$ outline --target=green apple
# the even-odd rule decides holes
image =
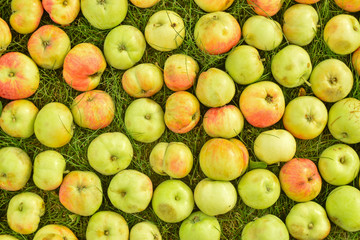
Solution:
[[[33,240],[56,240],[60,239],[69,240],[77,240],[77,238],[71,230],[67,227],[62,225],[50,224],[44,226],[36,232],[35,236],[34,236]]]
[[[130,240],[162,240],[162,237],[160,232],[158,228],[154,223],[148,221],[144,221],[136,224],[131,228],[130,233]]]
[[[1,234],[0,236],[0,240],[18,240],[18,238],[16,238],[10,235],[5,235]]]

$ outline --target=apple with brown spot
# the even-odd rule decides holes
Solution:
[[[270,17],[275,15],[281,8],[283,4],[284,0],[247,0],[247,3],[252,7],[256,14],[261,15],[266,17]]]
[[[42,2],[43,8],[44,6],[45,11],[49,13],[51,19],[56,23],[62,25],[68,25],[74,21],[80,11],[80,0],[43,0]]]
[[[27,34],[32,32],[36,30],[39,25],[43,12],[43,7],[40,0],[11,0],[11,11],[12,13],[10,17],[10,24],[13,29],[17,32],[21,34]]]

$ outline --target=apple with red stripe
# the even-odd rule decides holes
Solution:
[[[12,14],[10,17],[10,24],[15,31],[21,34],[27,34],[32,32],[36,30],[39,25],[43,12],[43,8],[40,0],[12,0],[11,4],[11,8]]]
[[[252,7],[256,14],[261,15],[266,17],[270,17],[275,15],[281,8],[283,4],[284,0],[247,0],[247,3]]]
[[[7,48],[11,42],[12,38],[12,35],[9,27],[7,23],[1,18],[0,19],[0,32],[2,33],[0,37],[0,57],[4,51],[5,52]]]
[[[74,21],[80,11],[80,0],[43,0],[42,2],[43,8],[44,6],[45,11],[49,13],[51,19],[56,23],[62,25],[68,25]]]

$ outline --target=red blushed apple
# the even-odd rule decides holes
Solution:
[[[0,40],[0,57],[4,51],[5,52],[7,48],[11,42],[12,38],[12,35],[9,27],[6,21],[4,21],[1,17],[0,20],[0,33],[1,31]]]
[[[266,17],[270,17],[275,15],[281,8],[284,1],[285,0],[247,0],[247,2],[254,10],[256,14],[261,15]]]
[[[295,158],[284,164],[280,171],[279,178],[282,189],[289,198],[295,201],[300,202],[304,202],[312,200],[317,197],[321,190],[322,184],[321,177],[316,166],[314,162],[308,159]]]
[[[94,45],[90,43],[80,43],[70,50],[66,56],[64,61],[63,72],[63,76],[65,80],[70,86],[76,90],[81,91],[86,91],[91,90],[97,87],[100,81],[101,76],[105,69],[107,64],[102,52],[99,48]]]
[[[104,128],[110,124],[114,118],[115,106],[113,101],[110,95],[104,91],[98,90],[93,90],[91,91],[85,92],[79,95],[74,99],[71,109],[76,124],[82,127],[87,128],[94,130]]]
[[[241,175],[245,173],[249,164],[249,153],[244,143],[237,139],[233,138],[232,139],[228,139],[233,143],[237,145],[236,146],[242,151],[243,158],[243,165],[244,163],[243,169],[241,173]]]
[[[39,25],[41,18],[43,14],[43,8],[40,0],[11,0],[11,10],[12,14],[9,21],[12,28],[17,32],[21,34],[27,34],[32,32],[36,30]]]
[[[321,0],[295,0],[296,2],[304,4],[313,4],[318,2]]]
[[[239,103],[240,105],[240,109],[246,119],[251,125],[256,127],[263,128],[268,127],[276,123],[280,120],[284,113],[285,109],[285,102],[283,93],[280,87],[276,84],[272,82],[268,81],[263,81],[252,84],[245,88],[241,94]]]
[[[354,67],[358,74],[359,76],[360,74],[360,48],[358,48],[353,54],[352,59],[352,63]]]
[[[45,11],[49,13],[50,17],[54,22],[59,24],[62,25],[68,25],[75,20],[75,19],[80,11],[80,1],[78,0],[42,0],[42,4],[45,10]]]
[[[335,0],[336,5],[345,10],[345,11],[352,12],[356,12],[360,11],[360,1],[358,0]]]

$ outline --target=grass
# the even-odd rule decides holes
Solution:
[[[163,0],[152,8],[144,9],[137,8],[130,4],[126,18],[122,24],[132,25],[144,32],[147,21],[153,13],[163,9],[173,10],[183,17],[186,27],[186,37],[181,47],[171,52],[159,52],[148,46],[140,63],[153,63],[163,68],[165,60],[171,55],[177,53],[184,53],[193,57],[200,65],[200,72],[205,71],[211,67],[216,67],[224,70],[224,64],[227,54],[216,56],[210,56],[200,51],[194,43],[193,33],[196,22],[205,13],[191,0]],[[70,143],[57,150],[65,157],[67,164],[67,170],[87,170],[94,171],[89,165],[86,154],[87,148],[92,140],[101,133],[118,131],[126,134],[123,118],[126,108],[134,99],[127,95],[121,87],[121,77],[124,71],[117,70],[108,66],[97,89],[105,90],[113,97],[116,107],[115,118],[111,125],[102,130],[94,131],[77,127]],[[34,234],[23,236],[12,231],[7,224],[6,216],[7,206],[10,199],[20,192],[30,191],[38,194],[46,201],[46,213],[41,219],[39,228],[48,224],[61,224],[71,228],[79,239],[85,239],[86,228],[89,217],[80,217],[66,210],[58,200],[58,189],[54,191],[43,191],[37,188],[31,178],[21,191],[15,192],[0,191],[0,234],[9,234],[21,239],[32,239]],[[194,156],[194,167],[188,176],[182,179],[193,190],[198,182],[205,177],[198,164],[198,155],[203,144],[210,139],[203,130],[200,119],[199,124],[190,132],[180,135],[167,130],[158,141],[148,144],[138,143],[129,136],[134,149],[134,157],[128,169],[137,169],[152,178],[154,188],[163,181],[170,178],[158,175],[151,170],[148,160],[150,152],[157,142],[164,141],[168,142],[175,141],[183,142],[189,146]],[[268,213],[274,214],[284,220],[288,212],[295,203],[282,193],[278,201],[270,208],[263,210],[257,210],[247,207],[239,198],[236,206],[231,212],[217,217],[222,229],[222,239],[240,239],[242,230],[245,224]],[[336,6],[332,0],[323,0],[314,5],[319,15],[319,30],[313,42],[305,48],[311,57],[313,66],[317,65],[320,61],[330,58],[336,58],[345,62],[354,73],[354,87],[349,96],[360,99],[359,84],[359,77],[355,72],[351,63],[351,55],[339,56],[331,52],[326,46],[322,38],[323,34],[322,30],[329,19],[334,16],[345,12]],[[29,99],[40,109],[46,104],[54,101],[61,102],[68,106],[79,93],[68,86],[63,79],[61,70],[46,70],[39,68],[41,76],[40,88]],[[178,232],[180,224],[168,224],[158,219],[150,206],[144,211],[136,214],[127,214],[113,207],[105,193],[102,206],[99,210],[108,210],[120,213],[127,220],[130,229],[134,224],[144,220],[149,220],[156,223],[164,239],[179,239]],[[72,46],[84,42],[92,43],[102,49],[105,38],[109,30],[99,30],[92,27],[80,13],[76,20],[69,26],[61,27],[70,37]],[[297,140],[297,148],[296,157],[308,158],[316,162],[320,154],[324,149],[337,142],[326,128],[320,136],[312,140]],[[0,147],[13,146],[19,147],[26,151],[33,160],[38,153],[49,149],[38,142],[34,135],[26,140],[13,138],[0,131]],[[257,161],[253,151],[253,142],[259,133],[265,130],[283,128],[281,121],[268,129],[257,129],[246,123],[243,131],[237,137],[246,144],[252,161]],[[237,19],[242,27],[247,18],[255,14],[244,0],[235,0],[234,4],[227,10]],[[13,40],[7,51],[17,51],[28,54],[26,44],[31,34],[21,35],[12,30]],[[269,52],[260,51],[260,55],[264,60],[265,72],[261,79],[275,81],[272,77],[270,69],[271,58],[280,49],[290,44],[284,40],[277,50]],[[327,239],[360,239],[360,233],[348,233],[332,224],[332,230]],[[11,13],[10,0],[0,0],[0,17],[8,22]],[[172,92],[164,86],[152,99],[156,101],[164,108],[166,100]],[[323,182],[322,191],[315,201],[324,206],[327,196],[334,187]],[[298,95],[300,87],[289,89],[282,87],[287,103]],[[282,24],[282,16],[285,10],[295,3],[289,0],[285,0],[284,6],[274,18]],[[96,174],[101,178],[104,194],[112,177]],[[245,86],[236,85],[237,91],[231,103],[237,106],[240,94]],[[53,24],[47,13],[44,12],[40,25]],[[274,173],[278,174],[282,164],[267,167]],[[308,95],[313,95],[310,87],[304,84],[303,87]],[[359,153],[360,144],[351,145]],[[351,185],[358,187],[358,176]],[[201,109],[202,117],[207,109],[202,105]],[[9,100],[0,99],[4,106]],[[359,19],[360,13],[352,14]],[[232,182],[236,187],[239,179]],[[188,91],[194,93],[194,87]],[[328,110],[332,104],[326,104]]]

